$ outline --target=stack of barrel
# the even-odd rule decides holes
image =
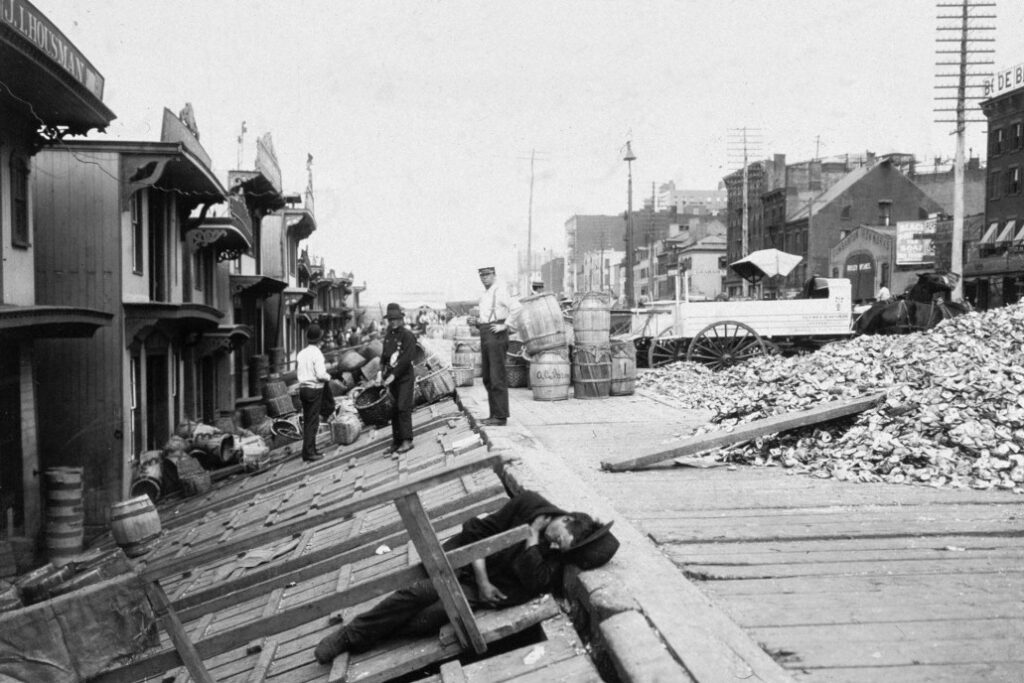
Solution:
[[[43,472],[46,492],[46,516],[45,543],[48,557],[54,566],[61,566],[70,561],[82,551],[84,538],[83,515],[83,486],[82,482],[84,467],[50,467]]]
[[[554,293],[541,293],[523,299],[519,325],[519,334],[523,343],[522,352],[529,361],[529,385],[532,390],[534,400],[549,401],[567,399],[570,382],[570,366],[568,344],[561,310]]]
[[[574,396],[579,399],[592,399],[620,395],[628,395],[634,393],[636,372],[635,348],[630,340],[612,340],[610,336],[611,308],[611,296],[600,292],[588,292],[581,297],[574,310],[573,319],[574,346],[572,367]]]

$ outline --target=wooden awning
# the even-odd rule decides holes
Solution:
[[[194,251],[205,248],[216,248],[218,262],[234,259],[240,255],[251,251],[253,240],[251,226],[251,221],[242,201],[233,195],[228,199],[231,210],[230,215],[208,217],[204,218],[186,231],[185,236],[190,248]]]
[[[154,328],[170,333],[178,333],[197,332],[204,333],[216,330],[224,314],[215,308],[201,304],[191,303],[145,302],[124,302],[124,306],[126,317],[125,328],[125,337],[129,342],[147,328]]]
[[[285,304],[291,306],[301,306],[310,303],[316,299],[315,294],[312,289],[297,287],[288,287],[283,290]]]
[[[75,307],[34,305],[28,306],[0,305],[0,338],[78,338],[91,337],[99,327],[110,325],[114,314],[93,309]]]
[[[253,297],[265,298],[283,291],[287,288],[287,282],[266,276],[258,275],[239,275],[231,274],[230,281],[232,294]]]
[[[252,337],[252,330],[248,325],[236,324],[232,325],[219,325],[216,330],[204,333],[199,341],[199,356],[201,357],[217,353],[224,353],[233,351],[241,347]]]
[[[311,211],[307,209],[286,209],[284,212],[284,218],[287,233],[295,237],[300,240],[308,238],[316,229],[316,221]]]

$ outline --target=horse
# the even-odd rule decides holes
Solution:
[[[930,329],[946,318],[964,314],[970,310],[966,305],[947,301],[953,286],[949,275],[938,273],[925,273],[918,276],[918,281],[907,292],[905,296],[893,300],[877,302],[856,319],[853,330],[858,334],[898,334]]]

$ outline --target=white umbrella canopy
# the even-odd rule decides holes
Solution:
[[[753,283],[767,277],[786,276],[803,260],[802,256],[788,253],[772,248],[752,252],[742,259],[733,262],[730,266],[739,276]]]

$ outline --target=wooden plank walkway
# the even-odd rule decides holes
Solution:
[[[386,681],[463,654],[466,645],[449,625],[437,637],[389,643],[369,653],[339,657],[330,668],[316,663],[311,650],[342,620],[367,609],[392,590],[424,574],[423,558],[410,541],[409,518],[417,523],[419,537],[448,538],[470,517],[494,511],[507,501],[507,493],[493,470],[463,467],[467,473],[443,481],[432,473],[478,459],[487,449],[453,402],[448,401],[415,411],[416,449],[402,455],[384,455],[390,436],[334,450],[322,461],[309,465],[296,457],[282,458],[267,472],[225,478],[214,490],[199,499],[167,501],[159,510],[182,522],[168,524],[156,549],[140,559],[137,569],[160,581],[157,594],[166,594],[173,614],[183,625],[176,637],[196,645],[196,659],[213,680],[288,683],[312,681]],[[562,613],[549,595],[516,608],[477,613],[473,627],[483,645],[547,622],[546,634]],[[515,669],[527,680],[539,680],[537,671],[557,672],[567,680],[600,681],[584,649],[568,643],[565,633],[554,645],[530,656],[531,665]],[[167,650],[174,647],[170,633],[161,630],[159,645],[131,665],[144,676],[111,672],[102,680],[141,680],[180,683],[194,679],[184,664],[155,676],[157,661],[167,661]],[[397,505],[380,495],[381,503],[317,524],[317,518],[385,490],[391,491],[425,473],[440,482],[421,489],[416,499]],[[482,655],[466,671],[453,662],[447,668],[449,678],[459,672],[465,680],[487,680],[488,672],[504,666]],[[296,525],[297,532],[265,543],[249,541],[280,525]],[[485,542],[494,544],[520,542],[527,531],[522,527]],[[472,546],[448,555],[464,565],[469,561]],[[238,546],[238,553],[217,553],[218,548]],[[434,549],[430,562],[449,561]],[[421,504],[431,523],[422,525]]]
[[[700,413],[673,409],[665,402],[633,397],[616,405],[617,399],[539,404],[513,389],[512,415],[541,447],[562,457],[585,482],[642,532],[730,617],[798,680],[825,683],[998,681],[1024,682],[1024,498],[1002,491],[951,490],[914,486],[846,483],[788,474],[783,468],[683,468],[666,463],[658,469],[621,473],[601,472],[601,461],[675,441],[685,428],[701,420]]]

